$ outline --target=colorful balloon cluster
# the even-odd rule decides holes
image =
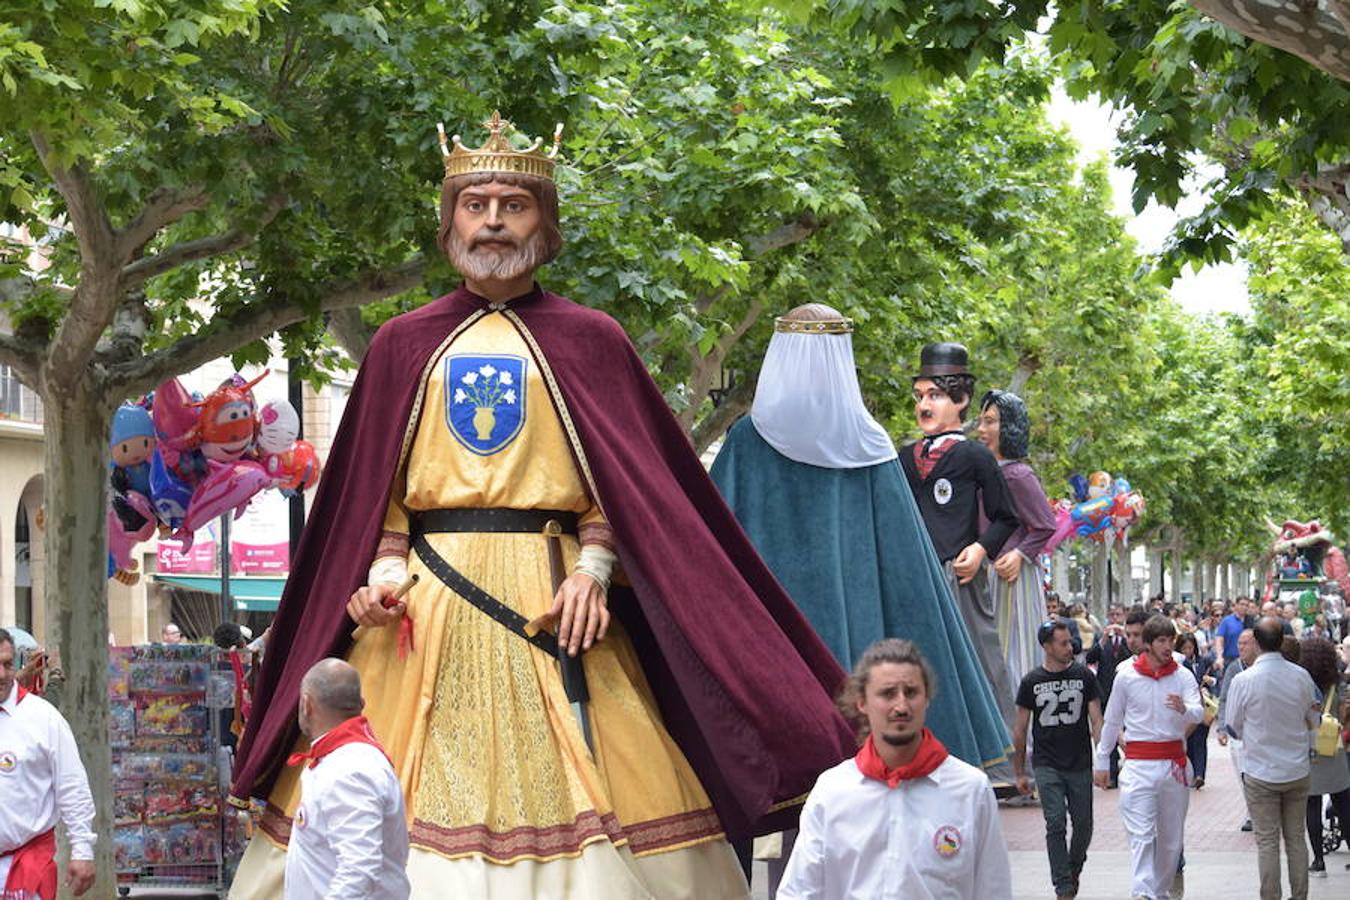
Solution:
[[[1062,542],[1071,537],[1084,537],[1109,543],[1117,537],[1124,541],[1129,527],[1138,521],[1145,508],[1145,499],[1123,478],[1112,479],[1108,472],[1097,471],[1087,478],[1076,474],[1069,479],[1074,495],[1074,500],[1060,500],[1056,502],[1056,530],[1041,552],[1050,553]]]
[[[231,510],[238,518],[254,495],[267,488],[276,488],[288,495],[307,489],[317,481],[321,470],[312,444],[298,439],[299,417],[287,401],[270,401],[259,408],[251,390],[268,372],[250,382],[235,374],[205,398],[191,396],[175,378],[168,381],[142,402],[123,404],[114,415],[110,444],[112,500],[108,515],[109,545],[109,576],[131,584],[137,579],[131,548],[160,529],[181,541],[186,552],[197,529]]]

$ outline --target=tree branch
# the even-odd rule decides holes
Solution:
[[[691,437],[696,453],[701,454],[730,427],[733,422],[748,411],[752,403],[757,382],[754,378],[746,377],[736,384],[724,397],[720,405],[694,427]]]
[[[1339,80],[1350,82],[1350,37],[1343,23],[1346,13],[1343,3],[1335,0],[1294,4],[1264,2],[1260,0],[1187,0],[1194,9],[1253,40],[1292,54]]]
[[[100,335],[111,320],[118,296],[118,273],[117,240],[88,172],[79,163],[68,169],[55,162],[44,136],[34,131],[30,137],[40,159],[66,203],[66,211],[80,252],[81,268],[79,284],[48,348],[46,363],[48,387],[61,394],[70,391],[83,373]]]
[[[132,396],[149,390],[170,377],[191,370],[212,360],[227,355],[247,343],[268,336],[285,327],[305,319],[313,313],[359,306],[410,290],[421,283],[429,262],[419,256],[397,266],[324,285],[318,292],[323,298],[316,308],[295,301],[281,303],[263,296],[227,315],[218,315],[200,331],[181,339],[172,345],[127,364],[109,366],[108,392],[113,396]]]
[[[1305,173],[1290,180],[1291,185],[1297,190],[1322,224],[1334,233],[1340,241],[1343,254],[1350,257],[1350,164],[1334,165],[1322,164],[1315,173]]]
[[[689,385],[691,401],[689,407],[678,416],[686,431],[692,433],[693,424],[700,407],[712,384],[713,374],[722,364],[728,353],[760,317],[764,308],[764,300],[756,298],[749,306],[746,312],[735,326],[722,336],[706,355],[701,354],[696,345],[690,348],[691,370]]]
[[[121,271],[123,287],[134,287],[153,277],[166,273],[185,264],[238,250],[252,242],[260,231],[274,219],[285,207],[287,199],[283,194],[269,197],[260,220],[249,228],[238,227],[214,236],[182,242],[155,255],[134,261],[124,266]]]
[[[351,307],[331,310],[327,316],[328,331],[356,363],[361,363],[373,337],[373,330],[363,320],[359,308]]]
[[[203,208],[209,203],[209,197],[205,189],[198,185],[187,189],[157,188],[150,196],[141,212],[117,233],[119,260],[124,263],[132,258],[161,230],[189,213]]]
[[[796,219],[781,226],[768,234],[748,239],[745,244],[747,258],[755,259],[773,251],[805,240],[821,228],[824,224],[812,213],[808,211],[799,215]]]
[[[24,342],[10,334],[0,334],[0,363],[11,367],[25,384],[35,389],[39,382],[40,355]]]

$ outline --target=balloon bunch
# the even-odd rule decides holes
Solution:
[[[1108,472],[1097,471],[1087,478],[1076,474],[1069,479],[1074,495],[1074,500],[1060,500],[1055,503],[1056,530],[1041,552],[1050,553],[1062,542],[1071,537],[1084,537],[1109,543],[1117,537],[1125,542],[1128,528],[1139,520],[1145,508],[1144,498],[1123,478],[1112,479]]]
[[[259,408],[251,390],[268,372],[250,382],[236,374],[204,398],[189,394],[175,378],[163,383],[149,398],[120,407],[113,418],[111,478],[113,497],[109,513],[109,576],[131,584],[137,579],[131,548],[159,530],[174,535],[187,551],[197,530],[210,521],[233,510],[236,518],[244,512],[255,493],[273,487],[289,496],[315,484],[321,471],[313,446],[298,438],[300,418],[287,401],[270,401]]]

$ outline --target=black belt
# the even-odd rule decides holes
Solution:
[[[558,660],[565,695],[577,710],[590,700],[581,658],[568,655],[560,646],[554,634],[541,630],[531,634],[525,630],[529,620],[488,593],[457,570],[429,544],[425,534],[438,532],[536,533],[545,536],[549,549],[555,592],[562,579],[560,534],[577,534],[577,514],[563,511],[465,508],[429,510],[418,514],[412,520],[412,547],[431,573],[462,598],[508,630]],[[589,748],[592,740],[584,713],[578,712],[579,723]]]
[[[450,508],[428,510],[414,514],[412,518],[412,530],[414,534],[456,532],[562,534],[576,535],[578,531],[578,515],[574,512],[538,509],[486,508]]]
[[[422,532],[416,532],[412,541],[412,547],[430,571],[449,588],[468,602],[513,633],[556,658],[559,654],[559,647],[555,635],[546,631],[538,631],[532,637],[524,629],[529,620],[489,594],[457,570],[431,546]]]

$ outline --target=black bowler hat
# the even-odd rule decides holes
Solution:
[[[968,355],[965,346],[959,343],[946,342],[925,345],[922,349],[920,360],[921,364],[919,372],[913,379],[947,375],[971,375],[968,366]]]

